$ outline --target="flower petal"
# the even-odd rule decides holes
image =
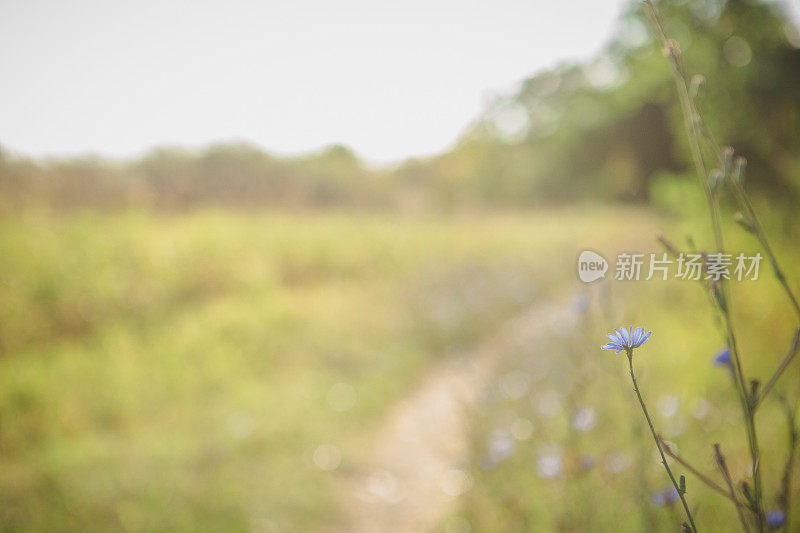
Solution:
[[[641,340],[643,336],[645,331],[643,327],[640,326],[635,329],[633,333],[633,338],[634,344],[638,344]]]
[[[652,331],[648,332],[647,333],[647,334],[643,336],[638,345],[640,346],[647,342],[649,338],[652,333]]]
[[[730,352],[727,347],[718,352],[713,361],[715,365],[729,365],[731,361]]]

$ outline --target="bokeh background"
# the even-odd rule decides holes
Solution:
[[[661,433],[708,475],[716,476],[711,445],[721,443],[737,478],[747,471],[747,452],[730,375],[711,361],[724,342],[699,284],[677,280],[581,284],[574,266],[579,251],[592,248],[612,261],[618,252],[661,252],[655,236],[663,232],[681,246],[711,247],[704,197],[694,177],[669,63],[658,51],[638,2],[594,6],[505,3],[489,6],[413,3],[406,7],[302,4],[298,15],[284,6],[204,3],[108,7],[5,2],[0,5],[0,74],[0,512],[0,528],[11,531],[676,531],[681,520],[627,380],[625,359],[599,350],[607,331],[624,323],[643,324],[655,334],[637,354],[639,380]],[[659,1],[667,32],[681,45],[688,71],[706,76],[698,100],[717,138],[748,159],[747,186],[795,290],[799,283],[800,37],[796,3],[734,0]],[[797,320],[765,264],[759,280],[732,284],[747,373],[764,380],[784,355]],[[780,405],[774,401],[758,413],[768,507],[773,508],[788,450]],[[728,531],[737,524],[731,505],[689,477],[689,498],[705,531]],[[729,250],[755,253],[758,243],[732,221],[733,201],[722,197]],[[791,399],[799,396],[796,365],[777,387]]]

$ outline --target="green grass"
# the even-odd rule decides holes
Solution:
[[[477,531],[524,531],[537,530],[586,531],[676,531],[683,518],[679,502],[669,507],[656,507],[650,500],[655,491],[670,487],[632,390],[625,356],[599,350],[607,331],[624,324],[643,325],[654,331],[651,341],[634,353],[637,378],[658,430],[676,445],[681,454],[717,482],[722,482],[713,461],[713,443],[721,443],[735,479],[746,479],[749,459],[738,400],[726,369],[711,366],[711,360],[723,342],[700,283],[674,280],[614,283],[606,293],[593,286],[589,291],[592,303],[568,338],[508,355],[504,368],[477,412],[472,445],[472,472],[476,488],[463,497],[459,511]],[[766,381],[787,350],[798,320],[765,261],[758,281],[735,283],[734,300],[746,375]],[[777,401],[766,401],[757,416],[767,508],[774,508],[786,453],[787,428]],[[698,527],[704,531],[732,531],[740,526],[730,503],[709,490],[678,465],[672,471],[688,475],[688,498]],[[515,419],[528,420],[534,429],[531,438],[515,439],[510,456],[497,464],[486,461],[493,439],[508,438]],[[503,376],[522,371],[539,378],[524,397],[509,396],[503,389]],[[776,239],[784,266],[797,287],[800,256],[789,240]],[[681,222],[663,220],[663,231],[678,237],[705,227],[705,219],[695,218]],[[758,245],[735,227],[729,227],[729,250],[755,252]],[[800,366],[793,364],[776,389],[796,398]],[[538,458],[551,455],[559,456],[562,469],[552,478],[538,475]],[[584,433],[571,424],[581,407],[593,408],[597,424]],[[542,391],[559,401],[554,413],[538,409]],[[660,251],[653,243],[643,248],[628,244],[623,250]],[[611,467],[620,456],[628,463],[619,473]],[[581,466],[588,457],[594,464],[590,469]],[[670,413],[669,404],[677,401],[677,411]],[[794,502],[800,495],[795,483]]]
[[[660,228],[680,236],[703,221],[679,223],[637,210],[583,207],[524,214],[467,213],[446,218],[350,213],[250,214],[210,211],[179,215],[136,213],[55,215],[34,214],[0,219],[0,521],[5,530],[36,531],[317,529],[341,519],[346,500],[339,475],[358,467],[380,418],[437,360],[484,337],[533,299],[581,292],[573,269],[578,250],[591,247],[611,257],[621,250],[656,250],[653,237]],[[670,531],[675,514],[649,505],[650,492],[667,484],[654,459],[626,377],[624,359],[598,350],[605,330],[623,323],[644,323],[656,333],[636,359],[642,389],[655,413],[659,397],[679,397],[679,416],[668,419],[656,413],[656,424],[691,458],[712,473],[710,443],[722,442],[738,475],[742,473],[745,453],[736,404],[723,371],[708,364],[720,341],[697,283],[610,283],[610,307],[593,285],[594,303],[581,330],[542,349],[550,371],[524,398],[506,398],[496,384],[475,416],[472,465],[476,486],[462,498],[460,511],[478,531],[545,529],[639,530],[644,522]],[[737,312],[749,333],[743,337],[748,371],[763,378],[785,349],[792,318],[766,268],[761,281],[740,286]],[[480,468],[488,435],[521,416],[532,421],[534,438],[518,442],[512,456],[491,471]],[[784,437],[774,404],[760,414],[768,489],[775,490]],[[700,524],[725,524],[731,509],[689,478],[689,497]],[[550,480],[537,477],[536,457],[555,446],[563,451],[564,473]],[[592,405],[598,415],[597,426],[586,434],[569,429],[570,406]],[[343,454],[339,469],[331,473],[315,466],[314,451],[322,444],[334,445]],[[554,417],[542,417],[534,408],[539,394],[549,391],[559,394],[566,407]],[[616,475],[603,470],[609,453],[626,453],[632,467]],[[534,348],[507,355],[504,372],[521,369]],[[790,276],[797,280],[798,251],[781,246]],[[578,466],[582,454],[592,454],[599,466],[585,473]],[[703,399],[711,402],[710,416],[701,420],[692,415]],[[355,391],[355,403],[337,404],[334,391]],[[742,235],[731,242],[731,249],[756,250]],[[643,485],[635,466],[646,471]]]
[[[602,247],[630,231],[627,220],[635,215],[641,224],[635,233],[642,239],[653,234],[655,222],[639,213],[587,209],[522,215],[466,214],[451,218],[336,213],[318,214],[201,212],[174,216],[137,213],[56,215],[36,214],[0,219],[0,522],[8,530],[240,530],[269,527],[309,530],[341,516],[337,477],[314,466],[313,452],[320,444],[333,444],[345,454],[341,469],[359,460],[370,428],[436,359],[483,336],[538,295],[554,293],[574,282],[572,266],[578,246]],[[337,382],[351,386],[357,395],[354,405],[343,412],[332,409],[328,393]]]

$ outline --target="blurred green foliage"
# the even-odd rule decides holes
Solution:
[[[623,235],[628,214],[589,210],[582,212],[551,212],[534,215],[488,215],[453,218],[410,218],[359,214],[243,214],[207,211],[177,216],[146,213],[39,215],[0,218],[0,502],[0,526],[13,531],[204,530],[315,529],[341,518],[342,478],[317,467],[311,457],[319,445],[335,445],[343,454],[341,473],[361,465],[373,423],[408,389],[431,362],[487,334],[536,297],[552,293],[573,276],[563,265],[573,260],[573,243],[584,237],[601,246]],[[354,401],[342,408],[332,395],[338,383],[353,389]],[[643,219],[640,230],[654,231],[653,223]],[[553,225],[553,218],[568,217],[569,223]]]
[[[614,38],[594,60],[576,64],[565,64],[522,81],[512,94],[497,98],[472,125],[452,150],[430,158],[409,160],[393,169],[369,169],[346,147],[334,146],[314,155],[280,159],[247,144],[215,145],[196,152],[164,147],[133,161],[111,161],[96,157],[61,160],[35,161],[0,151],[0,208],[42,204],[60,208],[136,206],[170,210],[207,206],[248,207],[292,206],[438,209],[464,205],[529,205],[585,199],[646,202],[653,198],[653,178],[666,175],[679,180],[690,174],[684,133],[671,76],[648,31],[637,1],[631,3],[620,19]],[[800,30],[787,17],[783,3],[748,0],[660,1],[667,29],[684,50],[689,74],[702,74],[707,81],[699,88],[704,115],[721,143],[730,144],[750,161],[748,175],[754,189],[785,210],[798,201],[800,154]]]
[[[278,158],[246,144],[216,145],[197,151],[163,147],[130,162],[91,157],[37,161],[0,151],[0,524],[14,531],[199,530],[315,530],[343,519],[343,479],[360,467],[373,425],[434,361],[485,336],[537,297],[562,294],[576,286],[572,269],[577,249],[654,251],[653,234],[664,228],[677,240],[691,232],[703,247],[702,196],[692,180],[670,71],[651,40],[635,2],[621,19],[617,35],[596,60],[539,73],[490,106],[452,150],[431,158],[409,160],[393,169],[369,169],[345,146],[302,157]],[[721,342],[697,286],[678,282],[629,285],[611,298],[634,303],[595,311],[580,337],[554,340],[541,350],[549,355],[547,387],[509,399],[500,376],[477,413],[469,463],[475,486],[461,498],[459,513],[482,531],[668,528],[676,522],[668,509],[653,509],[649,496],[665,481],[638,438],[639,414],[631,411],[622,361],[594,348],[623,317],[645,323],[657,333],[641,354],[641,384],[647,397],[678,397],[679,413],[656,422],[707,469],[710,443],[720,440],[741,475],[746,456],[725,374],[707,364]],[[661,1],[668,30],[685,50],[689,72],[705,74],[701,103],[718,138],[749,158],[748,182],[794,283],[799,279],[795,220],[800,160],[800,36],[778,4],[732,0]],[[781,293],[765,272],[761,282],[737,287],[739,320],[761,325],[742,341],[749,372],[764,377],[783,351],[782,335],[790,329]],[[521,417],[533,425],[533,439],[519,439],[502,464],[483,469],[488,438]],[[760,435],[771,466],[780,463],[784,431],[771,405]],[[724,505],[690,480],[690,493],[704,525]],[[591,403],[598,420],[593,432],[577,434],[572,425],[574,409]],[[320,445],[333,446],[343,455],[335,473],[322,469],[313,456]],[[563,396],[558,416],[541,416],[536,399],[550,390]],[[539,480],[539,459],[560,452],[562,473]],[[732,250],[754,251],[755,243],[740,232],[729,242]],[[504,371],[517,372],[530,351],[506,356]],[[330,394],[351,387],[356,399],[344,409]],[[530,212],[498,213],[497,206],[535,206]],[[620,202],[648,202],[656,211],[620,206]],[[634,476],[630,464],[650,465],[644,478]],[[581,470],[581,456],[593,455],[597,467]],[[624,470],[608,469],[608,461],[629,464]],[[774,489],[776,471],[765,472]]]
[[[648,201],[652,195],[651,180],[659,174],[691,175],[684,129],[671,73],[652,38],[638,2],[633,2],[620,20],[618,32],[599,57],[584,64],[566,64],[523,81],[515,93],[497,100],[454,150],[423,164],[410,164],[405,169],[412,177],[419,174],[436,183],[441,195],[514,203],[590,198]],[[798,157],[800,153],[800,95],[795,89],[800,83],[800,34],[796,26],[787,20],[784,4],[739,0],[689,2],[659,2],[669,34],[674,36],[685,53],[688,73],[705,75],[706,83],[700,87],[701,101],[713,131],[722,143],[731,144],[750,161],[750,175],[755,189],[788,208],[798,200]]]
[[[745,480],[749,458],[738,401],[728,370],[711,362],[724,343],[703,290],[696,282],[652,280],[586,288],[586,304],[560,339],[555,336],[542,345],[519,347],[504,354],[504,364],[475,410],[470,467],[475,487],[463,495],[454,516],[465,518],[475,531],[677,531],[683,518],[679,502],[663,505],[657,495],[671,487],[633,393],[624,356],[598,350],[607,332],[624,324],[643,325],[654,332],[650,341],[633,355],[639,383],[656,427],[681,455],[714,481],[720,480],[713,458],[713,443],[720,443],[735,477]],[[733,284],[737,324],[741,324],[743,363],[750,377],[766,381],[787,351],[797,321],[782,289],[766,269],[758,281]],[[787,448],[787,428],[781,404],[772,398],[758,415],[767,508],[776,508]],[[740,526],[730,503],[697,480],[681,466],[673,463],[673,472],[687,474],[689,501],[700,531],[734,531]],[[693,231],[703,222],[700,210],[678,222],[669,222],[663,229],[670,235]],[[751,237],[731,223],[725,225],[731,249],[754,250]],[[791,266],[793,280],[800,278],[798,250],[785,241],[780,244],[782,259]],[[783,378],[780,391],[796,399],[800,368],[795,363]],[[800,487],[794,486],[794,502],[800,495]],[[638,224],[644,219],[637,216],[630,218]],[[795,509],[793,521],[800,519]]]

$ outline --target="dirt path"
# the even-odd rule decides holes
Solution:
[[[472,349],[458,356],[449,357],[430,373],[418,388],[395,406],[377,431],[374,443],[363,466],[363,473],[347,481],[349,496],[346,531],[361,532],[421,532],[434,530],[454,508],[458,495],[471,488],[471,480],[465,468],[468,463],[469,410],[490,383],[509,348],[516,346],[529,346],[552,333],[555,327],[570,327],[575,319],[570,306],[563,302],[538,302],[510,321],[495,334]]]

